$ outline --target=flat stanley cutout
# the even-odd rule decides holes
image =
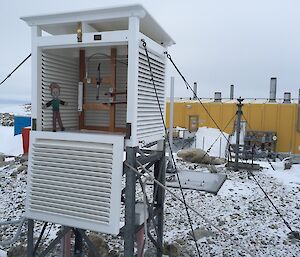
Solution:
[[[52,94],[53,99],[42,106],[43,109],[45,109],[50,106],[52,106],[53,114],[52,120],[53,124],[53,132],[56,132],[56,122],[57,124],[57,121],[62,132],[63,131],[66,129],[63,126],[62,120],[61,119],[60,112],[59,108],[60,104],[63,105],[67,105],[67,102],[63,101],[59,99],[60,93],[60,87],[58,83],[57,83],[54,82],[50,84],[51,96]]]

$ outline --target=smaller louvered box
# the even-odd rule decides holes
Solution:
[[[81,228],[106,233],[115,234],[119,234],[121,197],[121,187],[123,156],[124,137],[119,135],[96,134],[90,133],[57,133],[32,131],[30,136],[31,142],[29,158],[28,181],[28,196],[26,202],[26,218],[33,219],[56,223],[66,226]]]

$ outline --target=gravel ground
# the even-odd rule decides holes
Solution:
[[[218,167],[218,172],[226,173],[228,178],[217,195],[191,190],[184,190],[186,201],[194,208],[230,237],[231,241],[205,223],[203,219],[190,210],[190,214],[201,256],[249,256],[235,244],[238,244],[249,250],[255,256],[271,256],[286,257],[299,256],[300,241],[288,238],[289,230],[267,200],[253,179],[249,177],[246,171],[234,172],[228,171],[223,167]],[[16,219],[22,216],[25,202],[27,165],[26,161],[21,163],[19,159],[8,159],[0,168],[0,219]],[[184,206],[179,200],[166,193],[164,240],[166,245],[172,245],[179,254],[171,256],[197,256],[194,242],[191,236],[191,231]],[[300,188],[300,183],[284,183],[271,174],[268,168],[254,173],[256,177],[285,218],[294,230],[300,231],[300,206],[299,202]],[[110,256],[118,256],[122,251],[122,238],[114,237],[108,235],[104,237],[110,249],[116,249],[116,254]],[[200,172],[207,168],[183,162],[178,160],[178,168],[193,169]],[[10,238],[15,232],[15,228],[8,227],[0,230],[0,239]],[[48,234],[45,244],[55,236],[58,226],[53,226]],[[21,239],[14,247],[26,244],[25,231],[22,232]],[[37,237],[42,225],[37,224],[35,231]],[[180,197],[180,191],[176,188],[171,190]],[[59,246],[51,256],[58,256]],[[292,172],[300,172],[300,166],[298,165]],[[151,249],[148,249],[146,256],[151,256]],[[137,190],[142,198],[141,189]],[[285,171],[288,178],[290,171]],[[149,185],[146,190],[152,190]]]

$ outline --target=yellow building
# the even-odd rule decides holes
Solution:
[[[266,100],[244,100],[243,113],[244,117],[241,119],[247,121],[246,126],[246,131],[271,131],[276,133],[277,139],[275,152],[291,152],[296,154],[300,154],[300,129],[299,114],[300,110],[298,102],[286,103],[271,103]],[[205,110],[205,107],[221,129],[227,133],[231,134],[234,129],[234,118],[230,123],[229,122],[237,112],[236,100],[227,100],[220,102],[216,102],[213,100],[202,100],[203,105],[197,100],[175,100],[174,107],[174,127],[178,126],[187,128],[190,130],[196,126],[201,127],[205,126],[215,128],[216,126]],[[166,118],[167,126],[169,126],[169,119],[170,103],[168,100],[166,108]],[[225,128],[228,123],[230,124]]]

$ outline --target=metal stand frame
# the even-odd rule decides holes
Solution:
[[[240,138],[241,122],[241,118],[243,114],[242,109],[243,104],[242,103],[244,99],[238,98],[240,99],[237,99],[238,102],[237,107],[238,109],[236,115],[237,115],[236,128],[236,137],[235,154],[235,158],[234,171],[238,171],[239,169],[239,163],[240,145]]]
[[[136,173],[125,166],[124,171],[126,174],[125,201],[125,215],[124,238],[124,257],[130,257],[134,256],[134,248],[135,236],[141,226],[136,225],[135,218],[136,190],[136,182],[142,183],[141,179],[136,174]],[[163,184],[165,184],[166,163],[165,154],[165,142],[163,140],[157,142],[157,150],[154,151],[145,149],[133,148],[128,147],[126,150],[126,160],[132,167],[139,168],[138,163],[144,166],[148,169],[154,168],[154,178]],[[157,257],[162,257],[163,243],[164,204],[165,190],[154,183],[153,186],[153,201],[151,204],[147,196],[146,201],[149,215],[147,221],[148,232],[147,235],[156,248],[157,250]],[[151,229],[155,234],[154,236],[151,232]],[[137,153],[141,154],[137,157]]]
[[[136,240],[135,235],[141,227],[141,225],[136,225],[135,215],[136,195],[136,186],[137,182],[142,183],[141,178],[124,164],[124,173],[126,177],[126,183],[123,196],[125,204],[125,226],[121,229],[124,239],[124,257],[134,257],[135,242]],[[74,257],[83,257],[83,241],[87,244],[88,248],[93,252],[95,257],[100,257],[100,255],[95,247],[86,234],[84,230],[76,228],[62,227],[56,238],[40,253],[38,253],[38,248],[48,222],[45,222],[38,239],[35,243],[34,240],[34,220],[29,219],[27,222],[27,257],[45,257],[57,244],[61,242],[65,235],[71,230],[73,230],[75,236]],[[138,169],[139,165],[143,165],[147,169],[153,168],[155,179],[159,181],[160,183],[165,184],[166,163],[165,154],[165,140],[157,141],[157,150],[141,149],[137,147],[126,147],[126,162],[132,166]],[[157,249],[157,257],[162,257],[163,243],[164,204],[165,194],[165,190],[154,183],[153,186],[153,201],[150,203],[148,196],[146,199],[148,210],[148,214],[147,225],[148,229],[147,236]]]

